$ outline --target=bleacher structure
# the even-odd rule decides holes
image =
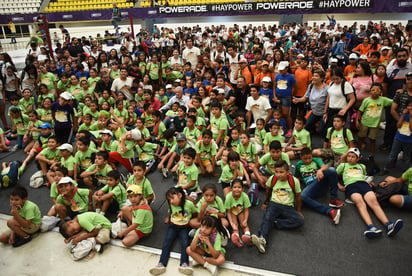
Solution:
[[[51,1],[45,9],[45,13],[56,12],[78,11],[89,10],[94,10],[111,9],[112,7],[113,0],[81,0],[83,1],[77,0],[59,0],[55,1]],[[117,6],[120,8],[130,8],[134,7],[134,2],[128,2],[125,0],[116,0]]]
[[[34,14],[39,12],[39,9],[41,5],[41,0],[0,0],[0,4],[1,8],[0,11],[0,15],[17,14]]]

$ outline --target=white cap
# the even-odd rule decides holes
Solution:
[[[303,58],[306,57],[302,54],[298,54],[297,57],[299,58]]]
[[[338,60],[337,58],[331,58],[330,61],[330,63],[335,63],[336,62],[337,64]]]
[[[287,61],[282,61],[279,63],[278,70],[282,70],[286,69],[289,65],[289,62]]]
[[[62,177],[58,183],[59,186],[59,184],[68,183],[73,183],[73,179],[70,177]]]
[[[141,137],[141,133],[138,129],[134,129],[130,131],[132,139],[135,140],[140,140],[142,136]]]
[[[113,136],[113,135],[112,131],[108,130],[109,129],[105,129],[103,130],[102,130],[98,133],[103,134],[107,134],[111,136]]]
[[[247,59],[245,58],[240,58],[239,63],[247,63]]]
[[[271,78],[269,76],[265,76],[262,80],[262,82],[271,82]]]
[[[365,55],[361,55],[359,59],[366,60],[369,58]]]
[[[350,148],[348,151],[348,153],[352,153],[356,154],[358,158],[359,158],[361,154],[359,149],[357,148]]]
[[[392,48],[388,46],[384,46],[382,47],[381,47],[380,51],[389,50]]]
[[[62,93],[61,93],[59,97],[60,97],[66,100],[72,100],[73,98],[72,94],[66,91]]]
[[[349,56],[349,59],[356,59],[357,61],[358,57],[357,54],[353,53],[352,52]]]
[[[166,89],[170,89],[173,88],[172,84],[167,84],[166,87]]]
[[[73,152],[73,146],[70,144],[66,143],[61,145],[57,148],[60,150],[66,150],[70,152]]]
[[[179,79],[177,79],[173,82],[179,82],[180,84],[181,80]]]

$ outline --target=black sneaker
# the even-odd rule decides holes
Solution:
[[[379,150],[384,151],[388,151],[388,150],[390,146],[385,144],[383,144],[379,146]]]
[[[177,181],[178,179],[178,174],[176,171],[172,173],[173,179],[173,181]]]
[[[18,247],[23,245],[31,241],[32,239],[32,238],[29,234],[29,236],[25,238],[18,235],[15,235],[15,240],[13,244],[13,247]]]

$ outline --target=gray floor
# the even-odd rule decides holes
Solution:
[[[404,218],[404,229],[394,238],[382,237],[375,240],[367,240],[363,235],[365,227],[354,205],[345,205],[342,209],[341,223],[335,227],[328,217],[318,214],[304,206],[302,211],[305,216],[305,225],[299,229],[292,231],[280,231],[274,229],[271,233],[268,249],[265,255],[259,254],[255,248],[236,248],[231,242],[227,247],[227,259],[238,264],[275,271],[300,275],[412,275],[409,260],[412,252],[411,246],[412,234],[410,223],[412,219],[412,213],[398,210],[389,206],[384,207],[389,219]],[[154,232],[148,237],[141,241],[142,245],[161,248],[166,229],[163,220],[167,215],[167,204],[164,199],[164,192],[173,185],[172,179],[164,180],[158,171],[148,176],[152,183],[157,199],[152,207],[155,214],[155,221]],[[31,162],[21,179],[21,184],[29,189],[29,199],[37,203],[40,207],[42,214],[46,214],[51,205],[48,188],[44,186],[38,189],[29,188],[29,178],[36,170],[36,163]],[[249,222],[252,232],[257,232],[263,213],[259,206],[252,208]],[[9,200],[10,189],[0,189],[0,213],[10,213]],[[0,161],[24,160],[24,155],[21,150],[13,153],[0,153]],[[217,183],[217,178],[200,177],[200,187],[209,182]],[[382,166],[387,153],[377,151],[376,161]],[[320,138],[315,136],[313,140],[314,147],[320,146],[322,142]],[[401,172],[400,168],[393,169],[393,175],[399,176]],[[174,251],[180,252],[179,244],[175,243]],[[264,200],[264,192],[260,191],[260,199]],[[324,197],[320,201],[327,203],[328,199]],[[343,193],[339,192],[340,199],[344,199]],[[379,225],[377,219],[372,216],[374,222]],[[377,182],[383,177],[376,177]],[[222,195],[220,187],[218,192]]]

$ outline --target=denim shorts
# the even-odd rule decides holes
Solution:
[[[350,198],[352,194],[357,193],[361,194],[363,196],[367,193],[371,191],[372,191],[372,189],[367,182],[363,181],[360,181],[356,182],[345,187],[345,194],[347,198]]]
[[[291,107],[292,100],[291,96],[279,96],[277,97],[280,101],[280,105],[284,107]]]

